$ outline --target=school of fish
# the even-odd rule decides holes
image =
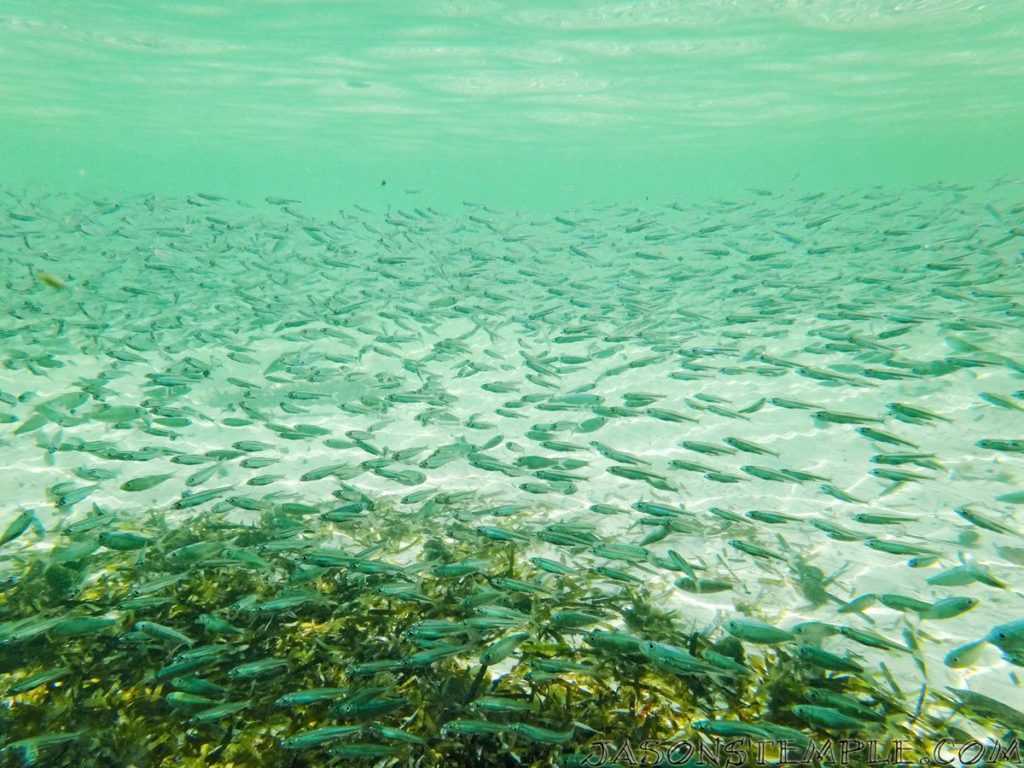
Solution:
[[[314,215],[293,199],[244,204],[208,194],[111,200],[66,194],[0,191],[0,765],[353,765],[585,765],[591,744],[619,738],[787,741],[802,749],[835,734],[919,744],[988,737],[1008,746],[1024,728],[1024,373],[1024,187],[1003,182],[803,195],[751,190],[734,199],[633,208],[591,208],[549,216],[498,212],[476,202],[443,212],[427,206]]]

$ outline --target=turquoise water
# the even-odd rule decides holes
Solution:
[[[297,197],[328,211],[342,204],[447,204],[469,199],[507,208],[554,209],[586,203],[644,203],[734,193],[748,186],[804,190],[845,190],[876,183],[900,186],[944,180],[965,183],[1020,173],[1024,164],[1024,65],[1019,40],[1024,31],[1024,10],[1018,2],[807,0],[614,3],[394,2],[264,2],[41,3],[9,0],[0,16],[0,158],[8,184],[88,191],[185,194],[200,190],[246,200],[272,194]]]
[[[1024,246],[1022,6],[952,2],[723,2],[605,4],[214,2],[202,4],[6,3],[0,14],[0,766],[406,766],[780,765],[780,740],[804,764],[869,764],[863,744],[878,741],[884,764],[1017,765],[1024,722]]]

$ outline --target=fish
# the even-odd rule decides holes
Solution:
[[[731,619],[726,621],[724,627],[729,634],[741,640],[759,644],[775,644],[793,641],[794,637],[791,632],[751,619]]]
[[[324,214],[290,196],[262,195],[247,204],[210,193],[125,195],[2,189],[5,291],[0,296],[0,454],[12,493],[0,516],[0,650],[8,660],[3,757],[27,763],[160,762],[171,744],[177,760],[215,764],[258,752],[266,762],[466,762],[467,756],[513,752],[519,760],[633,739],[634,714],[644,713],[655,741],[690,726],[703,739],[787,740],[804,748],[822,733],[931,742],[948,735],[950,712],[986,731],[1017,727],[1016,714],[979,695],[921,688],[912,675],[942,665],[966,676],[1002,659],[1009,675],[1024,656],[1013,612],[992,613],[1020,588],[1019,508],[1024,500],[1013,463],[1024,450],[1014,419],[1024,407],[1020,347],[1019,203],[1007,181],[807,194],[757,188],[715,199],[583,206],[545,215],[502,212],[482,201],[439,205],[389,183],[381,210],[351,204]]]
[[[172,473],[167,473],[140,477],[127,481],[120,486],[121,490],[129,492],[137,492],[149,490],[165,482],[175,475]]]
[[[31,527],[35,527],[40,533],[40,535],[45,535],[45,530],[42,529],[42,525],[35,514],[34,510],[22,508],[16,517],[8,525],[2,534],[0,534],[0,546],[3,546],[17,539]]]

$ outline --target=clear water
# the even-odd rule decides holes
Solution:
[[[269,194],[292,196],[330,211],[342,204],[456,203],[468,199],[508,208],[567,208],[591,201],[625,204],[730,194],[751,186],[782,190],[850,189],[871,184],[904,185],[942,180],[969,182],[1021,173],[1024,141],[1024,7],[1018,2],[835,0],[695,0],[691,2],[392,2],[247,1],[119,3],[7,1],[0,16],[0,160],[8,183],[70,189],[186,194],[200,189],[234,198],[256,199]]]
[[[838,746],[840,737],[900,741],[915,759],[955,756],[939,740],[1012,744],[1024,729],[1024,195],[1024,4],[951,2],[419,3],[306,2],[32,3],[10,0],[0,17],[0,765],[598,765],[599,742],[747,739]]]

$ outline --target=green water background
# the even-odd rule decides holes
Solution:
[[[903,186],[942,180],[964,183],[1022,175],[1024,161],[1024,2],[1009,0],[985,3],[950,0],[695,0],[691,2],[591,2],[230,0],[138,2],[5,0],[0,14],[0,184],[115,195],[130,193],[185,194],[200,191],[249,200],[270,194],[297,197],[324,211],[353,203],[451,206],[468,199],[506,208],[551,209],[594,203],[640,204],[730,194],[750,186],[783,190],[845,190],[872,184]]]

